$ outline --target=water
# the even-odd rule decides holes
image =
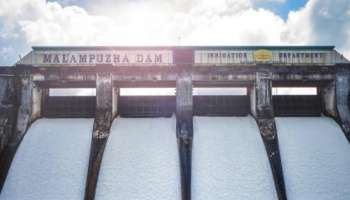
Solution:
[[[335,199],[340,200],[350,199],[350,146],[338,124],[332,119],[324,117],[290,117],[288,118],[277,118],[276,121],[278,132],[281,155],[288,198],[290,200],[301,200],[314,199],[331,200]]]
[[[268,200],[277,199],[272,176],[265,148],[256,123],[252,117],[195,117],[194,120],[193,161],[192,180],[192,200],[210,200],[214,199],[219,200],[243,199],[247,200],[252,199]]]
[[[13,161],[0,197],[1,200],[58,200],[65,199],[70,200],[83,199],[89,156],[92,131],[93,119],[40,119],[32,124],[18,149]]]
[[[192,176],[192,200],[267,199],[277,199],[267,155],[256,123],[252,117],[194,117],[193,163]],[[169,200],[180,200],[180,173],[175,128],[175,118],[117,118],[113,123],[103,159],[96,194],[96,200],[122,199]],[[88,165],[93,119],[39,119],[30,127],[15,156],[1,195],[0,200],[17,200],[48,199],[52,200],[69,199],[83,199]],[[283,167],[288,199],[323,199],[348,199],[350,195],[350,146],[338,124],[334,120],[324,117],[276,118]]]
[[[140,200],[177,200],[181,199],[180,190],[180,175],[176,137],[175,118],[117,118],[113,123],[110,136],[106,147],[102,163],[96,194],[96,200],[114,199],[117,200]]]

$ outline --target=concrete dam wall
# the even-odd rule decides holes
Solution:
[[[331,46],[274,47],[270,46],[222,47],[195,47],[36,47],[12,67],[0,67],[0,199],[82,199],[86,200],[133,199],[163,200],[236,199],[348,199],[350,195],[349,187],[350,115],[349,106],[350,62]],[[152,95],[145,93],[141,96],[122,95],[120,91],[129,88],[171,88],[176,93],[169,96]],[[95,92],[90,96],[70,94],[65,96],[51,95],[53,89],[91,89]],[[273,91],[284,88],[312,88],[313,94],[280,94]],[[108,57],[123,55],[126,59],[122,62],[109,62]],[[209,94],[193,93],[197,89],[217,90]],[[74,62],[66,62],[66,58],[86,58],[91,54],[91,60],[84,59]],[[221,88],[233,89],[244,89],[242,93],[221,93],[228,90]],[[139,62],[141,58],[155,57],[146,62]]]

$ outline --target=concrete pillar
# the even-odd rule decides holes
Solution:
[[[2,151],[8,143],[9,139],[11,136],[13,132],[16,122],[16,113],[17,109],[16,94],[15,77],[13,76],[0,76],[0,156]]]
[[[284,180],[283,173],[282,165],[280,157],[278,140],[276,127],[274,117],[273,111],[272,96],[272,73],[268,72],[256,72],[256,80],[254,85],[251,89],[250,93],[251,107],[251,112],[255,118],[257,122],[265,147],[268,156],[277,194],[279,200],[285,200],[287,199]]]
[[[176,132],[177,136],[179,153],[180,163],[181,184],[182,200],[191,200],[191,162],[193,130],[193,109],[192,86],[192,81],[191,74],[184,70],[179,73],[177,78],[176,85]]]
[[[118,117],[117,116],[119,111],[118,108],[118,99],[120,95],[120,89],[117,87],[113,87],[112,102],[113,100],[112,105],[112,118]]]
[[[41,111],[43,95],[42,89],[37,86],[33,81],[30,70],[19,71],[18,78],[18,89],[20,94],[19,99],[19,105],[17,115],[17,123],[14,131],[9,140],[8,144],[3,151],[3,156],[0,157],[0,193],[4,183],[9,169],[14,156],[19,145],[27,131],[28,128],[33,121],[41,116]]]
[[[107,72],[98,72],[96,75],[96,113],[94,123],[92,138],[90,155],[88,173],[86,183],[85,197],[83,198],[86,200],[93,200],[95,196],[96,189],[98,178],[100,168],[104,151],[110,131],[111,124],[113,119],[113,102],[117,101],[112,99],[117,97],[113,91],[113,85],[111,73]]]
[[[348,100],[349,96],[349,84],[350,84],[349,80],[350,76],[348,71],[340,71],[336,73],[335,80],[329,83],[322,89],[322,93],[324,110],[325,114],[334,118],[338,122],[342,129],[348,141],[350,142],[350,119],[349,104]]]
[[[30,72],[24,72],[20,74],[20,103],[17,118],[17,124],[16,131],[13,142],[16,143],[21,140],[30,124],[37,118],[41,117],[41,111],[43,95],[42,89],[37,86],[32,80]]]

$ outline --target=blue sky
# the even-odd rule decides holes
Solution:
[[[335,45],[339,51],[350,58],[350,7],[349,0],[210,0],[117,0],[18,0],[14,1],[0,0],[0,65],[12,65],[22,56],[29,52],[32,46],[39,45],[145,45]]]
[[[259,2],[257,6],[258,7],[269,9],[273,11],[284,19],[286,20],[288,16],[289,11],[297,10],[301,8],[306,5],[307,0],[286,0],[286,1],[281,3],[277,2]]]

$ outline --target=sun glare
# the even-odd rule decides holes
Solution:
[[[174,37],[172,35],[165,27],[168,26],[170,20],[169,19],[170,15],[161,9],[154,10],[147,5],[139,4],[131,4],[130,7],[127,7],[127,11],[123,11],[122,10],[120,14],[116,13],[112,15],[114,19],[120,21],[122,25],[120,27],[116,27],[118,30],[118,36],[113,34],[109,35],[105,38],[105,42],[110,45],[111,44],[134,46],[148,46],[165,45],[174,44],[172,41]]]

